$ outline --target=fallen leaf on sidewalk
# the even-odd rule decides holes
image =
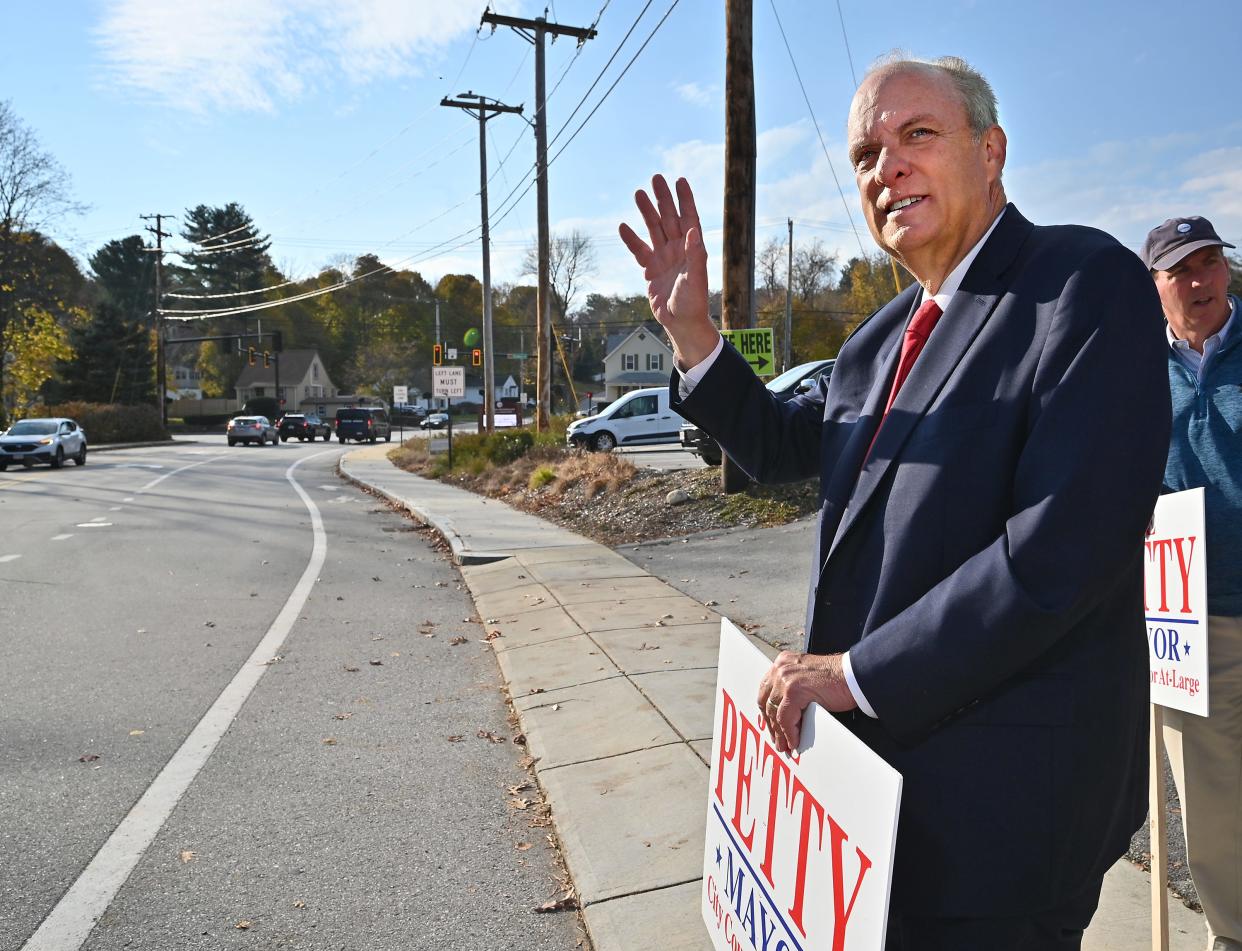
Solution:
[[[520,784],[507,787],[507,791],[511,796],[515,796],[521,792],[531,788],[531,785],[528,781]]]
[[[497,744],[506,742],[506,738],[497,734],[495,731],[480,729],[476,732],[476,736],[481,739],[485,739],[494,744]]]
[[[515,797],[509,800],[509,805],[516,810],[523,811],[529,809],[532,804],[532,801],[528,799]]]
[[[515,846],[515,850],[522,852],[528,851],[532,848],[532,844],[525,842],[518,842]]]
[[[527,742],[526,737],[524,733],[518,733],[514,735],[512,742],[516,745],[521,746],[525,746]]]
[[[540,687],[536,687],[529,690],[527,695],[541,694],[545,692],[545,688]]]
[[[359,667],[346,665],[343,669],[347,672],[359,672]]]
[[[715,600],[709,600],[703,603],[705,607],[711,607],[718,606],[719,602]]]
[[[649,645],[644,641],[636,650],[642,651],[659,650],[661,646],[657,645]]]
[[[337,744],[337,740],[333,737],[327,737],[322,740],[323,745],[327,745],[329,746]]]
[[[145,734],[145,730],[140,729],[137,729],[129,731],[129,736],[133,737],[137,736],[141,736]]]
[[[191,850],[182,850],[179,854],[180,859],[184,864],[188,864],[190,862],[196,857],[196,853]]]
[[[453,742],[455,743],[460,742],[464,739],[464,735],[451,735],[447,737],[449,742]]]
[[[242,919],[237,922],[235,926],[236,930],[249,930],[252,926],[252,921],[247,919]]]
[[[560,707],[560,703],[555,703],[551,705],[551,710],[554,711],[559,711]]]
[[[490,641],[504,636],[499,629],[493,629],[482,639],[485,641]]]
[[[468,638],[462,635],[458,635],[451,638],[449,642],[450,646],[458,646],[467,643]]]
[[[368,662],[372,666],[382,666],[383,664],[382,660],[373,659]]]
[[[292,903],[292,907],[302,909],[306,907],[305,901],[301,900],[297,900]]]
[[[341,712],[333,715],[333,720],[347,720],[353,716],[352,712]]]
[[[576,910],[579,906],[578,899],[573,895],[568,895],[558,899],[552,900],[545,903],[534,908],[535,913],[551,913],[568,910]]]
[[[79,762],[88,763],[97,761],[101,758],[99,754],[90,753],[79,757]]]

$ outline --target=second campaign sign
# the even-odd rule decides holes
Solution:
[[[1208,614],[1206,588],[1204,489],[1198,488],[1159,497],[1144,543],[1145,584],[1145,608],[1151,680],[1151,702],[1206,717],[1208,713]]]
[[[902,777],[815,703],[804,716],[800,751],[780,754],[769,738],[757,702],[759,682],[771,663],[729,620],[722,621],[701,903],[704,920],[716,951],[874,951],[884,944]]]

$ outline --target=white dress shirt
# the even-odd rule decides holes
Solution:
[[[936,293],[932,296],[943,312],[947,312],[950,301],[959,288],[971,265],[999,222],[1004,213],[1003,208],[986,232],[951,272]],[[714,363],[722,350],[724,341],[722,336],[710,355],[694,366],[686,370],[678,369],[680,378],[679,390],[681,397],[685,399]],[[859,709],[868,717],[877,718],[876,714],[863,693],[853,673],[848,650],[842,654],[842,667],[847,686]],[[926,289],[922,289],[915,304],[915,310],[927,297]],[[1219,336],[1224,334],[1224,327]]]

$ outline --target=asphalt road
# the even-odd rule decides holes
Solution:
[[[12,470],[0,476],[0,706],[0,949],[264,949],[574,948],[580,935],[574,914],[537,915],[532,908],[559,895],[552,853],[533,808],[513,808],[534,797],[511,737],[495,661],[457,574],[431,538],[335,476],[338,443],[225,448],[221,442],[93,454],[86,468]]]

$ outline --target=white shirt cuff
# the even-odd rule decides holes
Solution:
[[[850,660],[848,650],[841,655],[843,673],[847,686],[859,709],[867,716],[874,719],[878,719],[877,715],[865,697],[855,677]]]
[[[714,349],[706,358],[694,366],[686,370],[677,369],[681,379],[679,387],[679,395],[684,400],[707,373],[718,357],[723,348],[724,338],[720,336]]]

